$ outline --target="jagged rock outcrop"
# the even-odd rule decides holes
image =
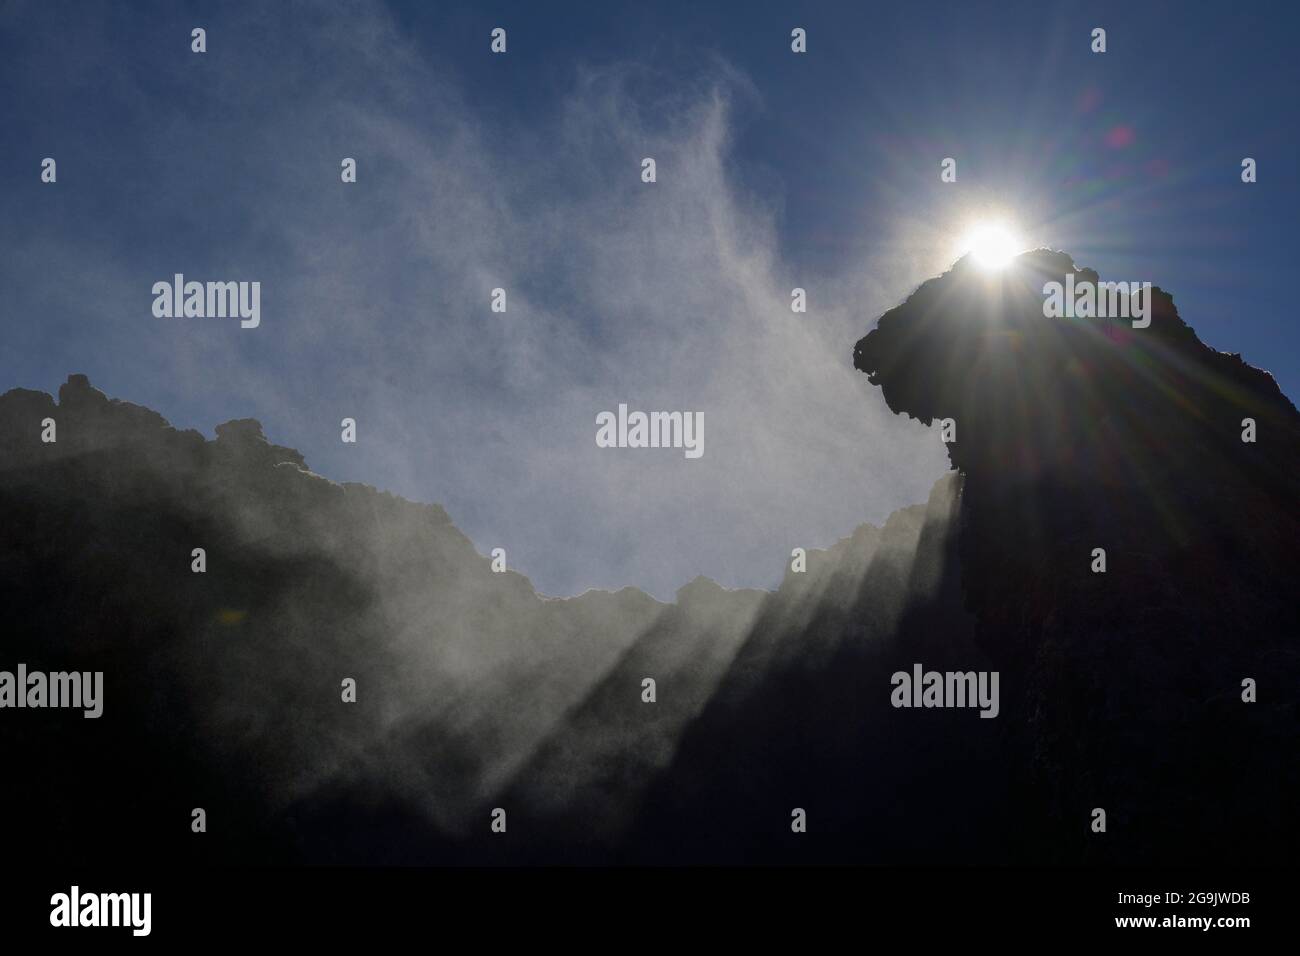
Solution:
[[[979,642],[1018,694],[1006,694],[1005,727],[1023,761],[1024,826],[1017,830],[1024,856],[1066,861],[1112,859],[1136,862],[1290,860],[1297,847],[1296,805],[1300,784],[1300,622],[1291,581],[1300,562],[1300,416],[1267,373],[1201,343],[1165,291],[1154,288],[1150,328],[1135,328],[1130,320],[1044,318],[1044,284],[1074,272],[1077,282],[1099,280],[1062,253],[1041,250],[1023,255],[1004,273],[985,273],[963,259],[948,274],[925,283],[858,343],[853,357],[894,410],[925,421],[951,417],[958,431],[948,455],[964,477],[958,525],[966,605],[979,621]],[[1108,810],[1108,833],[1095,836],[1087,825],[1094,806]],[[1258,682],[1258,703],[1242,702],[1244,678]],[[1105,549],[1106,573],[1092,572],[1093,548]],[[1244,418],[1255,422],[1256,442],[1243,442]]]

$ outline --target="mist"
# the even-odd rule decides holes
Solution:
[[[947,467],[937,435],[893,414],[850,364],[849,348],[864,323],[910,291],[886,261],[855,263],[850,274],[797,274],[782,257],[777,237],[786,199],[735,146],[735,131],[763,119],[763,98],[745,76],[718,57],[701,56],[690,76],[666,72],[652,61],[611,63],[581,52],[554,69],[556,97],[535,113],[494,113],[467,78],[404,39],[383,6],[356,2],[329,13],[297,5],[204,18],[213,44],[207,59],[158,54],[149,71],[107,70],[94,30],[134,35],[142,55],[161,40],[159,24],[93,12],[72,36],[84,73],[46,79],[55,86],[95,83],[117,128],[86,170],[64,162],[64,196],[92,188],[131,212],[111,219],[68,207],[82,228],[42,224],[10,268],[68,277],[45,289],[41,310],[58,316],[38,364],[8,369],[7,382],[52,390],[70,370],[83,371],[104,390],[157,409],[178,425],[204,431],[231,417],[253,417],[322,473],[444,506],[481,553],[505,547],[510,565],[552,596],[633,584],[664,600],[700,573],[728,586],[775,587],[795,547],[826,547],[861,523],[923,500]],[[151,316],[150,287],[179,271],[196,280],[260,281],[262,324]],[[708,441],[699,460],[664,449],[597,448],[596,415],[618,407],[703,413]],[[357,183],[339,182],[343,157],[358,161]],[[344,417],[357,420],[357,444],[339,441]],[[657,182],[640,181],[644,157],[656,160]],[[795,287],[806,289],[807,313],[790,309]],[[489,308],[494,287],[507,293],[506,313]]]

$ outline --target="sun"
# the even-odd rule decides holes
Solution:
[[[998,270],[1007,266],[1020,250],[1019,243],[1010,229],[1002,223],[984,223],[976,226],[966,234],[961,244],[962,255],[969,253],[977,265],[987,270]]]

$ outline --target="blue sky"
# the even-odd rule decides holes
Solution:
[[[55,390],[70,372],[208,435],[222,420],[256,416],[274,441],[301,449],[316,472],[443,504],[484,554],[496,545],[547,594],[635,584],[664,597],[700,572],[730,585],[773,586],[794,546],[819,547],[924,496],[947,465],[936,435],[892,415],[851,365],[852,344],[882,311],[953,262],[969,225],[992,217],[1014,223],[1026,246],[1060,247],[1111,279],[1151,281],[1167,289],[1205,342],[1270,370],[1290,396],[1300,391],[1295,324],[1286,311],[1298,212],[1293,5],[963,3],[885,7],[858,3],[632,4],[89,4],[16,2],[0,9],[0,86],[5,100],[0,219],[5,231],[0,386]],[[706,456],[595,448],[595,415],[618,405],[704,412]],[[262,327],[211,319],[155,320],[150,287],[180,271],[195,279],[261,281]],[[501,285],[510,297],[506,315],[489,312],[489,290]],[[359,444],[338,441],[342,417],[358,419]],[[790,313],[791,287],[808,289],[809,313]],[[343,156],[358,159],[358,183],[339,183]],[[641,157],[656,157],[659,182],[640,183]],[[790,53],[792,27],[808,30],[808,54]],[[1258,160],[1259,183],[1239,182],[1244,156]],[[190,52],[191,27],[208,30],[208,53]],[[58,183],[38,181],[43,157],[57,158]],[[508,53],[488,51],[494,26],[508,30]],[[939,162],[957,158],[958,182],[940,183]],[[1092,54],[1089,32],[1105,27],[1109,51]]]

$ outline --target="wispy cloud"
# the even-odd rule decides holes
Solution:
[[[777,252],[781,195],[748,193],[738,185],[733,134],[740,114],[761,116],[762,102],[745,78],[719,60],[704,58],[693,77],[661,75],[650,63],[575,65],[551,109],[523,119],[507,116],[402,36],[382,7],[359,3],[327,16],[312,8],[273,8],[212,24],[209,55],[200,64],[172,56],[155,83],[116,78],[108,92],[128,119],[110,151],[129,158],[151,125],[170,145],[163,163],[122,176],[152,247],[99,242],[76,250],[77,274],[98,277],[95,314],[114,316],[112,371],[92,335],[64,354],[106,389],[207,428],[226,417],[258,416],[274,441],[302,448],[314,470],[442,504],[480,548],[506,547],[512,564],[550,594],[635,584],[663,597],[700,572],[729,585],[774,586],[793,546],[820,547],[904,504],[922,501],[946,463],[938,438],[894,416],[851,366],[852,343],[901,290],[886,261],[864,262],[850,275],[794,275]],[[201,320],[174,320],[165,329],[149,315],[148,286],[175,270],[203,279],[260,279],[263,323],[254,333]],[[597,449],[594,416],[620,402],[639,408],[704,412],[707,453],[697,461],[669,451]],[[340,444],[337,425],[344,415],[358,419],[360,444]],[[358,183],[338,181],[344,155],[358,159]],[[792,287],[807,288],[808,313],[790,311]],[[656,158],[659,182],[641,183],[640,162]],[[489,311],[490,289],[507,291],[507,313]],[[67,239],[56,231],[39,237],[48,252]]]

